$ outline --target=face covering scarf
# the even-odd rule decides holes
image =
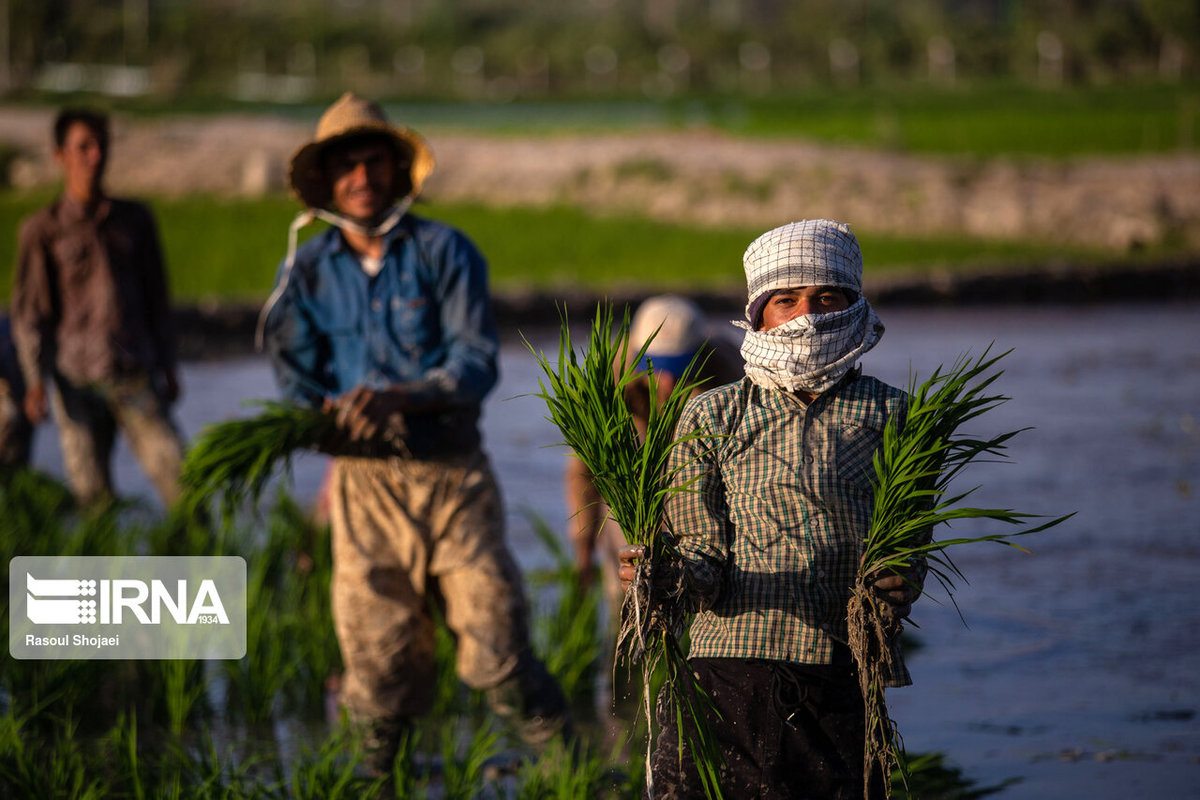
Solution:
[[[849,308],[838,312],[800,316],[770,330],[755,331],[744,321],[733,321],[734,325],[747,331],[741,349],[747,375],[757,386],[794,391],[798,390],[818,395],[833,387],[853,367],[860,357],[875,346],[883,334],[884,326],[866,299],[860,296]]]

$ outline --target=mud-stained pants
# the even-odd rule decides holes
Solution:
[[[183,439],[170,419],[167,405],[154,390],[147,376],[136,376],[117,379],[101,385],[76,386],[56,377],[49,399],[60,431],[64,469],[68,483],[78,502],[83,505],[112,496],[111,460],[117,428],[123,432],[143,469],[154,485],[165,506],[170,507],[180,495],[178,483],[184,452]]]
[[[852,665],[804,665],[753,659],[699,658],[689,662],[698,681],[708,694],[719,717],[710,718],[710,726],[721,748],[724,762],[719,779],[724,797],[763,800],[865,800],[883,798],[883,777],[877,772],[872,775],[870,790],[864,793],[863,768],[865,730],[863,702]],[[650,765],[655,783],[654,797],[661,800],[702,800],[705,796],[692,756],[685,747],[681,761],[674,708],[665,689],[658,698],[656,717],[660,727]]]
[[[332,611],[345,667],[341,700],[355,719],[362,722],[415,717],[430,710],[434,678],[434,624],[427,606],[430,599],[442,605],[446,624],[457,640],[456,669],[464,684],[485,691],[495,712],[514,721],[526,740],[540,744],[569,724],[564,695],[530,648],[527,605],[520,573],[507,547],[501,498],[485,453],[477,451],[444,460],[336,457],[329,475],[329,500],[333,550]]]

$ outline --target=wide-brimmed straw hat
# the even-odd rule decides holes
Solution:
[[[435,165],[432,153],[425,141],[415,132],[405,127],[391,124],[378,104],[348,92],[327,109],[318,122],[314,139],[300,148],[291,158],[288,180],[293,192],[306,207],[324,209],[331,203],[331,186],[323,168],[321,156],[325,149],[336,143],[367,134],[380,135],[390,140],[398,150],[396,187],[398,196],[411,184],[411,195],[416,196]]]

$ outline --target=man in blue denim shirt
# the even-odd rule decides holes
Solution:
[[[473,244],[456,229],[406,213],[434,164],[427,145],[412,131],[389,124],[378,105],[347,93],[321,117],[315,138],[293,156],[289,181],[306,208],[292,232],[315,217],[334,225],[296,250],[292,244],[264,313],[262,331],[282,391],[290,400],[324,408],[337,420],[337,435],[325,447],[334,455],[327,485],[334,560],[333,615],[345,666],[340,700],[368,734],[369,767],[388,773],[402,735],[433,702],[434,624],[428,613],[428,599],[438,603],[457,642],[457,671],[466,685],[486,691],[491,707],[535,747],[569,729],[568,709],[560,689],[530,649],[527,606],[519,571],[506,545],[501,498],[477,428],[481,403],[497,381],[497,337],[488,294],[486,262]]]

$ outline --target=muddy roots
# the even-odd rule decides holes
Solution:
[[[892,645],[902,630],[902,620],[894,614],[891,605],[878,599],[864,580],[860,579],[855,584],[847,609],[849,645],[857,666],[858,679],[864,702],[866,730],[864,757],[864,794],[874,769],[879,769],[884,777],[885,794],[890,797],[890,781],[886,779],[900,765],[899,754],[901,748],[897,731],[887,711],[885,697],[885,677],[893,672],[897,656]]]
[[[622,608],[622,618],[617,638],[614,672],[623,660],[630,673],[636,663],[639,669],[642,687],[639,713],[644,714],[649,730],[653,723],[651,676],[661,659],[683,656],[676,643],[683,630],[687,619],[686,588],[686,574],[680,556],[672,551],[652,558],[643,558],[637,564],[633,583],[626,594]],[[647,797],[654,797],[653,773],[651,763],[653,736],[647,736],[645,757]]]
[[[626,594],[622,608],[622,619],[617,639],[617,652],[631,664],[640,662],[652,650],[651,642],[662,639],[663,635],[681,636],[687,620],[686,595],[686,573],[678,554],[664,554],[659,556],[640,560],[637,565],[633,584]]]

